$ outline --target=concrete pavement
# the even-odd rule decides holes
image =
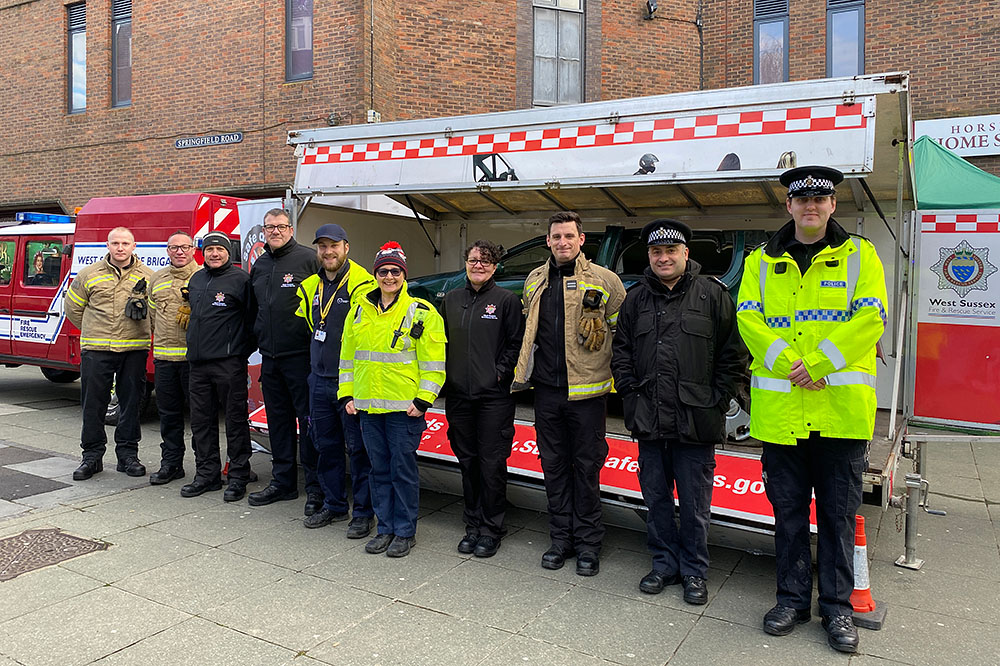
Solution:
[[[346,540],[344,523],[309,531],[302,526],[302,500],[253,509],[243,501],[225,505],[221,491],[186,500],[179,496],[180,481],[157,487],[114,471],[113,454],[107,454],[105,471],[86,482],[72,482],[71,473],[79,459],[79,384],[52,385],[34,368],[2,369],[0,405],[0,538],[47,527],[106,543],[107,548],[0,582],[0,664],[297,664],[769,664],[1000,664],[1000,447],[946,444],[930,450],[931,506],[948,510],[948,517],[921,516],[918,556],[927,560],[921,571],[907,571],[891,564],[904,550],[895,515],[865,506],[873,595],[890,606],[883,631],[861,631],[861,652],[853,657],[830,650],[817,618],[781,639],[761,632],[761,616],[774,602],[774,558],[713,547],[708,606],[685,605],[678,586],[652,597],[638,592],[638,579],[650,569],[642,533],[610,528],[598,577],[577,577],[571,562],[561,571],[542,570],[537,562],[548,544],[545,514],[517,509],[509,513],[510,533],[496,557],[481,561],[454,550],[462,533],[460,497],[424,492],[415,550],[401,561],[364,553],[362,542]],[[140,455],[150,472],[158,467],[157,419],[146,418]],[[255,454],[252,464],[262,486],[269,480],[269,458]]]

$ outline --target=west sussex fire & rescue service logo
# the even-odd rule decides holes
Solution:
[[[955,247],[951,248],[940,248],[939,252],[940,260],[929,269],[938,276],[938,288],[942,290],[953,289],[962,299],[971,291],[976,290],[987,291],[987,278],[997,272],[997,267],[990,263],[988,258],[989,248],[973,248],[968,241],[964,240]]]

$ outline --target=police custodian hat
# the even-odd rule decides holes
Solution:
[[[654,220],[643,227],[641,234],[648,246],[658,245],[689,244],[692,234],[690,227],[680,221],[664,218]]]
[[[842,182],[844,178],[843,174],[836,169],[822,166],[802,166],[785,171],[779,178],[780,183],[788,188],[788,198],[834,195],[835,191],[835,186]]]

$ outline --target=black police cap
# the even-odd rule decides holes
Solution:
[[[843,174],[838,170],[830,167],[818,166],[804,166],[786,170],[779,178],[780,183],[788,188],[788,197],[828,196],[835,194],[835,186],[842,182],[844,178]]]
[[[654,220],[643,227],[642,237],[648,246],[656,245],[689,244],[692,234],[690,227],[680,221],[664,218]]]

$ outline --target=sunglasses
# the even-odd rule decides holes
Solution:
[[[403,271],[399,268],[394,267],[392,268],[381,268],[376,271],[376,275],[379,277],[385,277],[391,274],[393,277],[397,277],[401,275]]]

